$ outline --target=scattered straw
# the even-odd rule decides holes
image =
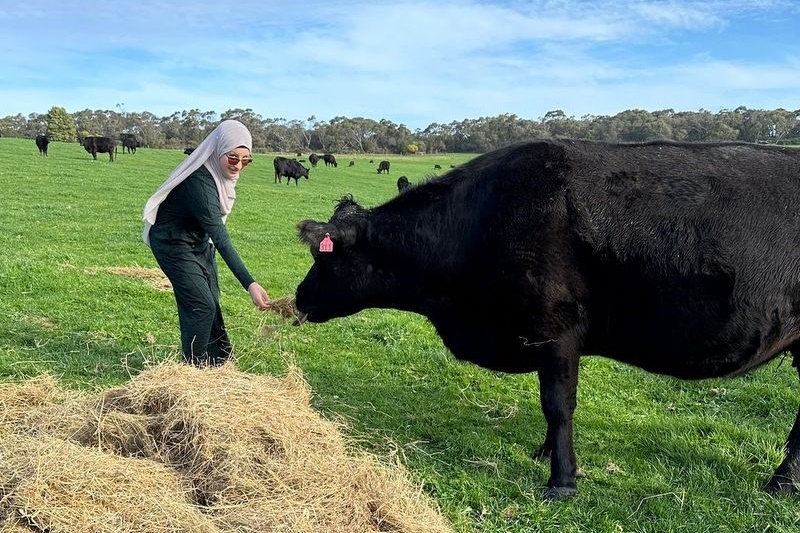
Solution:
[[[386,532],[443,533],[452,531],[431,500],[411,483],[403,467],[354,449],[346,443],[338,426],[310,409],[311,391],[295,368],[282,378],[238,372],[233,363],[207,370],[171,363],[148,368],[125,385],[90,396],[61,390],[53,379],[43,376],[18,385],[0,385],[0,404],[6,408],[0,422],[0,524],[1,531],[99,531],[149,532],[166,531],[334,533]]]
[[[164,291],[171,291],[172,287],[170,282],[161,270],[157,268],[131,267],[95,267],[85,269],[85,272],[91,274],[106,273],[139,279],[143,280],[151,287],[157,290]]]

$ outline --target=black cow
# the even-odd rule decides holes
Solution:
[[[312,153],[308,158],[310,163],[311,163],[312,167],[316,167],[319,160],[320,160],[320,156],[316,154]]]
[[[191,155],[195,149],[196,148],[190,147],[188,147],[182,152],[186,155]]]
[[[328,224],[307,219],[298,224],[300,239],[309,244],[315,261],[296,291],[296,304],[303,317],[315,323],[353,314],[367,307],[407,310],[426,316],[454,356],[500,372],[539,372],[541,405],[548,428],[537,457],[551,458],[545,498],[554,499],[575,495],[578,470],[573,443],[573,424],[580,355],[601,355],[654,372],[688,380],[737,375],[758,367],[788,350],[799,365],[800,361],[800,150],[741,143],[672,143],[612,144],[562,140],[519,144],[490,152],[411,189],[374,208],[365,210],[350,197],[342,198]],[[800,411],[785,445],[786,456],[764,488],[772,494],[800,492]],[[334,242],[330,254],[318,250],[325,234]]]
[[[389,161],[385,160],[379,162],[379,165],[377,169],[377,173],[379,174],[383,172],[387,174],[389,173],[390,163]]]
[[[333,166],[334,168],[338,167],[338,165],[336,159],[334,155],[329,153],[327,153],[323,155],[323,159],[325,163],[326,166]]]
[[[289,184],[291,178],[294,178],[297,186],[298,184],[299,178],[303,177],[307,179],[309,178],[309,169],[304,167],[295,159],[290,159],[280,156],[276,156],[273,161],[275,173],[275,183],[281,183],[282,181],[281,176],[287,176],[287,184]]]
[[[141,141],[137,140],[135,136],[131,135],[126,135],[121,138],[121,141],[123,149],[123,153],[127,152],[128,153],[135,153],[137,148],[138,147],[142,146]]]
[[[351,160],[348,165],[349,167],[353,167],[355,165],[355,161],[353,160]]]
[[[97,158],[97,153],[109,153],[109,161],[114,161],[117,147],[115,140],[109,137],[95,136],[87,136],[82,139],[81,143],[87,152],[91,154],[95,161]]]
[[[435,164],[434,167],[434,169],[442,169],[441,165],[437,164]]]
[[[35,138],[35,142],[39,151],[40,155],[44,156],[48,156],[48,147],[50,140],[49,136],[45,134],[38,134]]]
[[[410,183],[408,179],[405,175],[398,177],[397,184],[398,192],[401,193],[405,190],[410,186]]]

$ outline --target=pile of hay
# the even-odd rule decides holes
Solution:
[[[410,482],[405,470],[364,453],[358,453],[346,444],[339,427],[310,409],[310,389],[295,369],[282,378],[242,373],[231,362],[221,367],[201,369],[181,364],[164,364],[145,370],[124,386],[91,395],[64,390],[48,375],[17,384],[0,384],[0,530],[11,533],[36,531],[131,532],[185,531],[200,532],[406,532],[435,533],[452,531],[431,500]]]

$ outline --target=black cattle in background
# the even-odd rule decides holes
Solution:
[[[310,154],[308,159],[312,166],[312,167],[316,167],[319,160],[320,160],[320,156],[316,154],[312,153],[313,154]]]
[[[183,152],[187,156],[192,154],[195,149],[196,148],[191,147],[187,147]]]
[[[350,167],[351,167],[355,166],[355,161],[353,160],[351,160],[348,165]]]
[[[608,143],[568,140],[549,140],[516,144],[478,156],[443,175],[413,187],[378,206],[364,209],[351,196],[342,198],[328,222],[300,221],[299,236],[309,247],[315,262],[295,291],[299,321],[323,322],[368,308],[400,309],[427,317],[453,356],[492,370],[511,373],[538,372],[541,407],[547,427],[542,447],[533,455],[551,461],[545,497],[551,500],[575,495],[578,472],[573,436],[580,358],[586,354],[606,357],[658,374],[692,380],[740,375],[789,352],[796,368],[800,358],[800,149],[742,143]],[[784,445],[784,458],[764,488],[771,494],[800,493],[800,410]],[[332,239],[332,251],[319,250],[325,235]],[[698,439],[696,448],[712,448],[713,439]]]
[[[389,161],[385,160],[379,162],[379,165],[377,169],[377,173],[380,174],[384,171],[387,175],[389,173],[390,163]]]
[[[325,163],[326,166],[332,166],[336,168],[338,165],[336,159],[334,155],[329,153],[327,153],[323,155],[323,159]]]
[[[296,186],[298,184],[299,178],[303,177],[307,179],[309,178],[309,169],[303,166],[295,159],[290,159],[280,156],[276,156],[273,161],[275,173],[275,183],[281,183],[283,176],[287,177],[287,184],[289,184],[291,179],[295,179]]]
[[[397,183],[398,193],[401,193],[410,187],[410,183],[408,179],[405,175],[398,177]]]
[[[123,149],[123,153],[131,153],[135,153],[138,146],[139,148],[143,143],[137,139],[134,135],[130,134],[123,134],[121,137],[121,142]]]
[[[97,136],[86,136],[80,142],[87,152],[91,154],[95,161],[97,158],[97,153],[108,153],[109,157],[109,161],[113,162],[116,154],[117,145],[115,140],[109,137]]]
[[[46,134],[38,134],[35,138],[35,142],[39,151],[40,155],[44,156],[48,156],[48,146],[50,142],[50,137]]]

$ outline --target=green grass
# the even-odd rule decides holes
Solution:
[[[800,529],[800,498],[771,498],[760,490],[782,458],[781,449],[800,402],[796,372],[787,361],[776,361],[743,378],[688,383],[656,376],[600,358],[583,359],[575,424],[577,454],[587,477],[579,481],[579,496],[568,501],[548,503],[539,498],[550,468],[529,458],[545,435],[536,375],[499,375],[452,359],[424,317],[393,311],[372,310],[324,324],[295,327],[274,313],[259,313],[228,270],[221,264],[222,304],[241,369],[251,373],[282,373],[290,363],[300,366],[315,393],[313,406],[326,416],[345,420],[362,446],[378,454],[398,456],[460,532],[558,531],[563,532],[788,532]],[[0,333],[0,375],[5,382],[49,372],[60,377],[67,386],[84,389],[105,388],[123,382],[150,362],[179,359],[177,321],[172,294],[153,290],[140,280],[97,271],[106,267],[156,267],[154,259],[140,239],[142,205],[184,155],[179,150],[142,150],[111,163],[102,155],[95,161],[77,144],[51,143],[49,158],[40,157],[32,140],[0,138],[0,184],[4,192],[0,221],[5,246],[0,261],[0,311],[5,318]],[[305,218],[328,219],[336,200],[350,191],[365,205],[375,205],[396,194],[395,179],[405,173],[413,183],[434,173],[433,164],[447,168],[468,160],[472,155],[341,157],[338,169],[317,166],[299,185],[273,183],[272,154],[256,154],[256,162],[243,173],[236,205],[227,225],[247,266],[274,298],[291,295],[310,265],[309,251],[297,240],[295,224]],[[378,160],[391,160],[391,174],[376,174]]]

